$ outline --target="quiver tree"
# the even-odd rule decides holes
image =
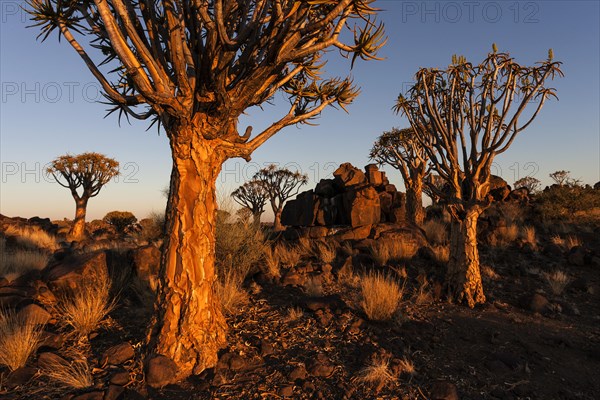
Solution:
[[[280,231],[284,229],[281,223],[281,215],[286,201],[290,198],[296,195],[299,191],[300,187],[308,182],[308,176],[297,172],[293,172],[284,168],[281,169],[272,164],[267,167],[261,169],[254,175],[253,179],[261,183],[265,190],[274,214],[274,221],[273,230]]]
[[[231,195],[236,202],[244,208],[250,211],[253,217],[253,221],[256,226],[260,225],[260,221],[261,215],[264,211],[264,206],[266,205],[268,197],[264,184],[258,180],[254,179],[245,183],[236,189]]]
[[[480,273],[476,231],[478,217],[489,205],[490,169],[495,156],[506,151],[519,133],[529,126],[536,117],[549,97],[555,97],[555,89],[546,86],[546,81],[562,74],[560,67],[561,63],[553,61],[551,50],[547,60],[530,67],[519,64],[506,53],[497,52],[494,44],[494,49],[480,65],[473,65],[461,57],[453,57],[452,63],[447,69],[423,68],[418,71],[415,77],[416,82],[405,95],[399,95],[395,109],[407,117],[415,131],[417,138],[428,154],[434,171],[446,181],[447,190],[437,192],[447,205],[452,218],[450,243],[450,257],[447,272],[447,281],[450,297],[460,301],[466,301],[470,307],[485,301]],[[529,113],[524,112],[528,105],[533,106]]]
[[[406,214],[409,221],[416,224],[422,224],[424,217],[424,211],[422,203],[423,179],[427,172],[428,160],[428,156],[425,150],[420,143],[415,137],[413,128],[400,129],[394,128],[391,131],[385,132],[376,140],[370,152],[370,158],[376,161],[380,164],[387,164],[400,171],[403,179],[406,190]]]
[[[431,200],[433,205],[438,205],[441,199],[439,193],[443,192],[444,188],[446,184],[443,178],[438,175],[432,173],[428,173],[424,178],[423,185],[423,191]]]
[[[68,235],[70,239],[79,240],[83,238],[85,234],[85,222],[87,206],[89,199],[98,195],[102,187],[108,183],[111,179],[119,174],[118,168],[120,164],[115,160],[98,153],[85,153],[78,155],[64,155],[53,160],[47,170],[61,186],[69,189],[76,204],[76,210],[74,220]]]
[[[157,0],[28,0],[28,11],[44,39],[55,30],[72,46],[101,85],[112,112],[157,124],[164,129],[169,140],[173,163],[166,215],[166,232],[160,271],[156,311],[149,335],[149,351],[171,358],[178,367],[177,379],[216,365],[217,350],[225,345],[226,325],[214,292],[215,214],[216,206],[215,183],[224,161],[237,156],[249,160],[252,152],[284,127],[311,121],[330,105],[346,108],[360,92],[349,78],[323,78],[320,57],[327,48],[334,48],[350,59],[375,59],[377,50],[385,43],[383,25],[376,23],[372,0],[330,0],[308,1],[286,0]],[[261,132],[253,135],[250,127],[240,134],[237,121],[245,110],[271,100],[279,91],[289,100],[289,111]],[[92,38],[89,45],[78,40],[80,36]]]
[[[528,176],[520,179],[514,182],[514,189],[518,189],[525,188],[528,192],[532,194],[538,191],[540,187],[541,183],[539,180],[533,177]]]

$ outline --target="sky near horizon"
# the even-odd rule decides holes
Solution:
[[[331,76],[351,74],[362,93],[346,112],[330,108],[324,111],[315,126],[287,127],[255,152],[250,163],[240,159],[227,160],[217,182],[217,189],[223,197],[250,178],[257,169],[271,162],[309,174],[308,190],[320,179],[329,177],[341,162],[350,162],[359,168],[369,164],[368,153],[378,135],[394,126],[407,127],[407,120],[394,114],[391,109],[399,93],[406,91],[419,67],[447,67],[453,54],[464,55],[470,62],[481,62],[495,42],[500,50],[508,52],[521,64],[529,65],[545,59],[549,48],[554,50],[555,59],[563,62],[565,77],[553,81],[560,101],[549,100],[534,123],[519,135],[509,150],[496,158],[492,172],[503,177],[510,184],[523,176],[534,176],[545,185],[552,183],[548,175],[557,170],[571,170],[571,176],[593,185],[600,177],[600,1],[408,1],[378,0],[375,4],[382,9],[378,18],[385,23],[388,42],[380,53],[384,61],[357,62],[351,71],[349,61],[330,51],[326,69]],[[18,1],[0,0],[0,74],[1,92],[0,115],[0,213],[7,216],[73,218],[74,202],[68,190],[58,185],[44,173],[44,165],[61,154],[91,151],[103,153],[121,162],[121,177],[107,185],[88,205],[88,220],[100,218],[111,210],[128,210],[141,219],[153,211],[163,212],[166,200],[161,191],[168,185],[171,167],[170,152],[166,136],[138,121],[119,123],[114,115],[104,118],[106,106],[97,102],[101,99],[96,82],[79,57],[64,40],[59,43],[55,34],[43,43],[36,41],[37,28],[25,28],[30,24]],[[250,124],[258,132],[286,112],[284,101],[278,105],[252,109],[240,120],[240,131]],[[388,167],[386,171],[391,181],[404,191],[399,173]]]

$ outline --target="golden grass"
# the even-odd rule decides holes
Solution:
[[[100,276],[93,279],[82,281],[80,286],[76,289],[65,292],[59,295],[59,301],[55,307],[59,316],[59,321],[63,326],[72,328],[75,334],[81,339],[85,339],[94,331],[100,327],[103,321],[114,308],[116,304],[115,299],[111,299],[110,291],[111,287],[108,276]]]
[[[524,226],[521,230],[521,236],[523,240],[527,243],[529,243],[535,250],[537,247],[537,240],[535,227],[531,226]]]
[[[441,221],[433,219],[424,223],[422,227],[426,234],[428,240],[431,244],[438,245],[443,245],[448,243],[448,239],[447,224]]]
[[[90,387],[94,384],[91,368],[83,354],[69,362],[62,358],[53,358],[47,361],[41,371],[41,373],[52,380],[65,386],[77,389],[82,389]]]
[[[413,296],[413,300],[417,305],[429,304],[433,302],[433,296],[431,291],[431,287],[428,281],[424,280],[419,286],[416,290]]]
[[[545,273],[544,276],[551,290],[554,295],[561,295],[566,287],[571,281],[570,277],[563,271],[557,270],[551,273]]]
[[[222,310],[225,315],[231,316],[239,313],[240,307],[248,302],[248,295],[242,286],[245,277],[239,275],[234,271],[226,271],[223,275],[217,282],[216,288],[217,296],[221,303]]]
[[[37,321],[23,317],[13,312],[0,309],[0,364],[6,366],[12,371],[25,366],[29,358],[37,349],[39,345],[43,329],[43,325],[38,324]]]
[[[497,274],[493,268],[487,265],[481,265],[480,268],[481,275],[486,278],[492,280],[497,280],[501,278],[501,277],[498,273]]]
[[[394,314],[397,310],[404,293],[404,287],[394,278],[375,272],[371,272],[360,277],[360,286],[362,299],[361,304],[362,309],[370,320],[382,321],[391,319]]]
[[[51,235],[37,226],[21,226],[11,225],[6,228],[4,234],[7,236],[15,236],[17,243],[27,248],[34,249],[42,249],[50,251],[56,251],[59,247],[58,240],[55,236]]]
[[[568,251],[574,247],[582,245],[582,240],[577,237],[572,235],[568,235],[563,238],[559,235],[554,235],[556,236],[551,237],[551,242],[561,247],[563,250]]]
[[[298,250],[301,254],[305,254],[307,255],[312,253],[313,249],[313,243],[311,239],[307,237],[301,237],[299,238],[298,239],[298,244],[297,248]]]
[[[8,251],[6,248],[6,242],[5,238],[0,238],[0,276],[5,276],[11,274],[19,276],[33,270],[40,270],[45,267],[49,258],[49,254],[43,251],[37,250],[30,250],[16,249],[13,251]]]
[[[336,258],[337,254],[335,248],[331,245],[324,242],[318,242],[315,246],[315,251],[317,258],[326,264],[330,264],[334,262]]]
[[[504,227],[500,227],[496,229],[495,234],[496,241],[495,245],[501,247],[505,247],[514,242],[518,238],[519,234],[519,229],[518,225],[514,224],[509,224]]]
[[[407,259],[413,256],[415,252],[413,246],[404,242],[396,240],[379,240],[374,242],[370,249],[371,258],[380,266],[386,266],[389,262]]]
[[[359,372],[358,379],[360,381],[376,387],[376,390],[380,390],[387,385],[397,380],[397,377],[392,372],[390,366],[390,357],[379,357],[370,361],[370,363],[363,369]]]
[[[288,309],[287,317],[286,320],[290,322],[298,320],[304,316],[304,313],[302,309],[298,307],[292,307]]]
[[[275,250],[279,258],[280,263],[290,268],[297,266],[300,262],[302,258],[301,249],[297,246],[288,246],[281,244],[277,245]]]
[[[280,263],[279,256],[278,252],[269,246],[265,246],[264,255],[264,264],[266,268],[265,272],[268,277],[276,279],[280,278],[281,274],[280,267]]]

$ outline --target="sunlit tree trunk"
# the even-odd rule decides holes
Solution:
[[[85,236],[85,222],[88,199],[89,198],[84,197],[75,199],[76,205],[76,211],[74,220],[71,228],[68,235],[71,240],[82,240]]]
[[[217,365],[217,351],[226,344],[226,322],[221,312],[219,301],[215,294],[216,277],[215,270],[216,189],[215,185],[224,157],[216,153],[215,149],[198,137],[197,133],[179,132],[179,137],[190,138],[191,142],[182,144],[172,143],[173,157],[173,166],[167,210],[167,233],[162,255],[159,290],[155,309],[156,313],[153,329],[150,334],[150,346],[153,351],[171,358],[178,366],[178,378],[183,378]]]
[[[477,304],[486,302],[486,300],[483,290],[480,271],[479,257],[477,245],[477,224],[478,218],[482,211],[479,207],[472,207],[463,212],[451,211],[452,216],[450,240],[450,255],[447,273],[447,282],[449,286],[450,297],[459,302],[465,301],[472,308]]]
[[[282,211],[279,211],[279,210],[275,212],[274,218],[274,222],[273,227],[274,231],[279,232],[285,230],[285,227],[282,225],[281,220]]]
[[[420,225],[423,223],[425,214],[423,207],[422,200],[422,182],[419,178],[419,180],[414,180],[412,185],[406,185],[406,211],[407,219],[411,222],[415,224]]]

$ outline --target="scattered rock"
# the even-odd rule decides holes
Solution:
[[[40,325],[44,325],[48,323],[52,318],[51,314],[47,312],[44,308],[36,304],[32,303],[27,305],[20,309],[18,315],[23,318],[27,321]]]
[[[538,293],[534,293],[536,294],[530,295],[530,294],[522,296],[519,301],[520,306],[527,310],[531,311],[535,313],[540,313],[542,314],[548,311],[550,304],[546,297]]]
[[[286,385],[288,386],[284,386],[279,389],[279,395],[283,397],[289,397],[293,396],[293,391],[294,387],[291,385]]]
[[[430,396],[430,400],[459,400],[458,393],[456,386],[452,383],[445,381],[436,381],[432,386]]]
[[[105,392],[103,400],[118,400],[125,391],[125,388],[119,385],[109,385],[108,389]]]
[[[104,400],[104,392],[102,391],[94,391],[90,392],[78,395],[72,398],[72,400]]]
[[[110,380],[110,383],[116,385],[125,386],[130,381],[130,377],[129,372],[125,371],[119,371],[112,376]]]
[[[586,258],[587,254],[585,250],[582,246],[576,246],[572,248],[568,251],[567,257],[568,261],[571,265],[580,266],[584,266],[586,263]]]
[[[162,355],[156,355],[148,360],[146,363],[145,373],[146,377],[146,383],[153,388],[161,388],[175,381],[178,370],[177,366],[174,361],[167,357]]]
[[[10,390],[14,389],[20,386],[22,386],[29,382],[37,372],[37,368],[26,367],[22,367],[13,371],[9,374],[4,386]]]
[[[106,260],[106,254],[103,250],[83,255],[69,256],[61,261],[54,263],[50,263],[42,272],[43,280],[52,288],[65,288],[76,289],[85,281],[95,280],[104,277],[108,277],[108,272]]]
[[[44,369],[54,369],[56,365],[64,365],[69,363],[58,355],[54,353],[50,352],[44,352],[39,355],[37,363],[39,368],[43,370]]]
[[[308,373],[304,365],[300,364],[291,371],[288,376],[290,381],[305,380],[307,377]]]
[[[133,358],[135,354],[133,348],[131,344],[127,342],[123,342],[123,343],[113,346],[108,349],[103,353],[102,358],[102,365],[110,364],[115,365],[121,364]]]
[[[46,331],[43,331],[40,340],[39,348],[45,348],[55,350],[57,350],[61,348],[64,342],[64,338],[62,335]]]

